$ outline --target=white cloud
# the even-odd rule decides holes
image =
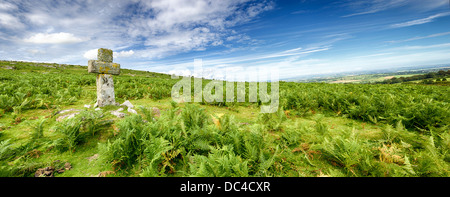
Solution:
[[[132,50],[128,50],[130,51],[126,51],[114,52],[114,58],[127,57],[131,57],[135,52]]]
[[[83,56],[83,57],[87,59],[92,60],[97,58],[98,50],[99,49],[93,49],[88,51],[86,51]]]
[[[18,9],[17,5],[7,2],[3,2],[3,0],[0,4],[0,10],[11,11],[11,10],[13,11]]]
[[[192,73],[191,72],[189,69],[184,68],[182,69],[175,69],[168,72],[166,73],[168,74],[178,76],[185,76],[190,77]]]
[[[28,52],[34,55],[39,54],[45,54],[45,51],[40,50],[36,49],[29,49]]]
[[[0,13],[0,26],[10,29],[14,29],[23,28],[24,26],[17,17],[14,16],[6,13]]]
[[[141,2],[143,6],[142,10],[131,17],[131,21],[126,22],[129,35],[133,38],[145,37],[144,45],[146,46],[146,57],[161,57],[189,51],[197,51],[204,50],[210,46],[216,46],[223,45],[223,40],[227,38],[230,34],[237,34],[232,32],[231,28],[238,24],[247,22],[255,18],[260,14],[274,8],[271,2],[262,2],[250,3],[249,6],[241,6],[250,1],[246,0],[214,1],[202,0],[184,1],[186,0],[157,0]],[[152,17],[144,17],[148,12],[152,12]],[[247,39],[249,43],[253,40]],[[244,40],[235,40],[239,42]]]
[[[426,45],[407,46],[398,47],[394,48],[390,48],[389,50],[396,51],[413,50],[434,49],[432,48],[443,48],[450,47],[450,43],[441,43],[443,44]]]
[[[127,51],[113,52],[113,57],[115,58],[130,57],[134,55],[136,53],[132,50]],[[98,53],[98,49],[87,50],[83,55],[83,57],[89,60],[92,60],[97,58]]]
[[[267,4],[265,3],[257,3],[259,4],[254,4],[254,5],[249,7],[247,11],[248,16],[250,17],[254,17],[265,11],[267,11],[273,9],[274,7],[272,3]]]
[[[204,0],[160,0],[148,1],[144,0],[114,1],[105,0],[89,1],[84,0],[62,1],[43,0],[39,1],[25,0],[20,1],[10,0],[0,0],[0,38],[1,44],[10,42],[14,45],[2,44],[2,50],[7,51],[10,58],[24,58],[23,52],[29,49],[29,44],[53,44],[53,46],[45,48],[46,55],[30,57],[30,61],[40,57],[44,61],[54,61],[63,59],[67,61],[74,61],[73,64],[85,64],[84,57],[96,57],[85,53],[91,49],[98,48],[109,48],[117,51],[116,56],[121,57],[131,56],[143,60],[149,60],[163,58],[185,52],[206,50],[210,47],[222,46],[226,44],[233,48],[233,44],[245,45],[246,42],[251,43],[254,39],[225,41],[228,36],[233,35],[239,36],[243,32],[237,32],[232,29],[237,25],[244,24],[257,18],[260,14],[274,8],[270,1],[242,0],[216,1]],[[120,51],[133,49],[133,52],[127,51],[127,53]],[[242,40],[243,44],[236,42]]]
[[[424,13],[433,10],[437,8],[448,8],[448,0],[355,0],[347,0],[342,2],[344,3],[340,3],[341,6],[350,9],[351,13],[342,17],[350,17],[369,14],[373,14],[381,12],[401,8],[403,12],[406,10],[410,11],[414,13]]]
[[[351,1],[344,3],[343,7],[348,7],[356,11],[355,13],[344,16],[342,17],[349,17],[368,14],[371,14],[383,11],[394,8],[403,6],[408,3],[411,0],[359,0],[357,1]]]
[[[447,13],[441,13],[437,14],[421,19],[414,20],[402,23],[394,24],[390,26],[393,28],[398,28],[411,26],[423,24],[432,22],[437,18],[446,16],[450,15],[450,12],[445,12]]]
[[[450,35],[450,32],[445,32],[441,33],[438,33],[430,35],[424,36],[419,36],[403,40],[399,40],[387,41],[387,43],[398,43],[412,41],[424,39],[438,37],[443,36]]]
[[[81,38],[77,37],[70,33],[61,32],[59,33],[55,33],[51,34],[45,33],[39,33],[32,36],[26,39],[23,40],[27,42],[38,44],[66,44],[83,42],[89,40],[88,38]]]

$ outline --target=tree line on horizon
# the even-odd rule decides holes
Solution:
[[[450,70],[444,71],[445,70],[441,70],[437,72],[431,72],[426,74],[416,75],[408,77],[395,77],[376,83],[383,84],[391,84],[407,82],[414,81],[423,80],[419,83],[427,84],[431,84],[435,83],[434,80],[436,80],[436,82],[445,82],[447,81],[447,77],[450,76]]]

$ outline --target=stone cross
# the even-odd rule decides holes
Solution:
[[[98,51],[98,55],[97,60],[88,60],[88,73],[98,73],[96,80],[97,90],[97,101],[96,105],[99,107],[110,105],[116,105],[115,99],[114,86],[112,75],[120,75],[120,64],[113,63],[113,51],[109,49],[100,48]]]

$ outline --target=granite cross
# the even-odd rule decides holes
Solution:
[[[120,64],[113,63],[113,51],[109,49],[100,48],[98,51],[98,55],[97,60],[88,60],[88,73],[98,73],[96,80],[97,90],[97,101],[96,105],[99,107],[110,105],[117,105],[115,101],[114,85],[112,75],[120,75]]]

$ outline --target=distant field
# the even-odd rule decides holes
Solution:
[[[326,77],[306,80],[300,81],[303,82],[336,83],[363,83],[361,84],[380,82],[394,77],[398,78],[403,77],[410,77],[416,75],[420,75],[425,74],[429,72],[436,72],[440,70],[449,70],[450,68],[448,67],[443,67],[441,68],[437,68],[411,71],[407,71],[387,73],[367,74],[361,74],[351,75],[336,77]],[[419,82],[421,81],[416,81]]]
[[[348,76],[336,79],[333,79],[328,82],[331,83],[370,83],[383,81],[387,79],[390,79],[396,77],[396,78],[403,77],[407,77],[415,75],[413,74],[400,75],[390,74],[374,74],[370,75],[364,75],[352,76]]]

